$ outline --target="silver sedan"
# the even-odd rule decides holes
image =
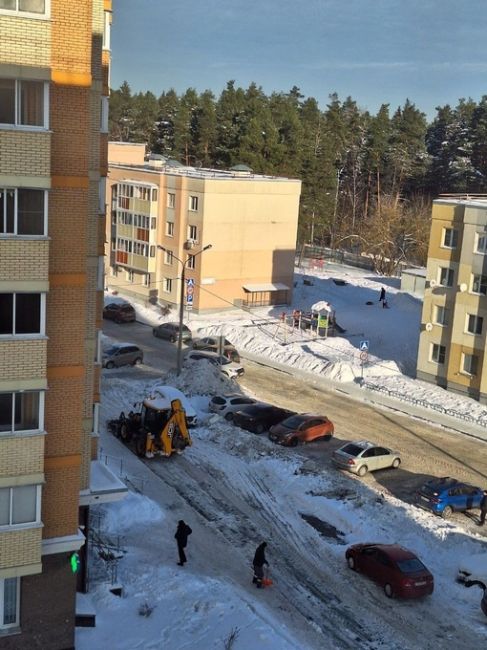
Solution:
[[[401,459],[399,453],[373,443],[368,441],[360,441],[347,443],[333,453],[332,460],[335,466],[359,475],[363,476],[368,472],[391,467],[397,469],[401,463]]]

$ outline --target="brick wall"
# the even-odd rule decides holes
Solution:
[[[86,249],[86,243],[85,224],[87,216],[87,203],[88,199],[86,189],[69,187],[64,188],[58,187],[50,191],[49,204],[49,234],[52,239],[50,254],[50,272],[54,274],[61,273],[84,273],[85,269]]]
[[[78,527],[78,511],[80,483],[80,465],[69,467],[62,467],[45,470],[46,482],[43,489],[42,510],[42,520],[44,525],[43,534],[44,538],[76,534]]]
[[[0,569],[18,566],[25,566],[40,563],[41,559],[41,544],[42,528],[36,528],[17,530],[11,530],[0,533]],[[3,649],[3,639],[0,645]]]
[[[13,175],[14,174],[20,175],[39,176],[50,177],[51,140],[51,134],[43,132],[23,132],[11,130],[0,130],[0,173]]]
[[[33,241],[17,239],[10,239],[8,240],[0,240],[0,279],[4,279],[24,281],[47,281],[48,277],[49,253],[49,241]]]
[[[32,474],[39,474],[43,472],[43,468],[44,436],[39,435],[19,438],[15,437],[4,438],[0,439],[0,476],[5,477]]]
[[[89,88],[52,85],[51,90],[50,121],[51,127],[55,133],[52,142],[52,160],[51,167],[53,175],[70,176],[88,176],[88,146],[89,142],[88,125],[91,92]]]
[[[5,15],[0,15],[0,62],[27,66],[44,67],[49,67],[50,50],[49,45],[51,29],[51,21],[35,20],[18,17],[13,18]]]
[[[46,375],[47,340],[11,340],[0,341],[0,380],[10,380],[13,382],[20,380],[37,379],[43,379]]]
[[[66,0],[51,0],[51,15],[53,23],[52,36],[52,67],[56,69],[81,74],[91,74],[92,16],[93,0],[78,0],[74,2],[66,2]]]

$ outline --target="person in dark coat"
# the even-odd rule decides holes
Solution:
[[[256,584],[257,589],[263,587],[262,581],[264,577],[264,565],[270,566],[265,556],[265,549],[267,545],[267,542],[262,542],[256,549],[253,561],[253,567],[254,571],[253,584]]]
[[[483,526],[485,524],[485,520],[487,515],[487,490],[484,490],[484,493],[482,499],[480,503],[480,518],[479,525]]]
[[[379,303],[380,302],[385,302],[385,299],[386,291],[384,287],[382,287],[380,291]]]
[[[188,536],[192,533],[192,530],[183,520],[179,520],[177,530],[174,537],[177,541],[178,550],[179,556],[179,560],[178,565],[182,567],[187,560],[184,549],[186,548]]]

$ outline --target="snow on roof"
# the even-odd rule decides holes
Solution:
[[[259,283],[257,284],[248,284],[242,285],[244,290],[251,293],[258,292],[269,292],[285,290],[290,290],[290,287],[282,283]]]
[[[333,308],[328,301],[318,301],[312,305],[311,310],[314,312],[318,312],[322,311],[331,312],[333,311]]]

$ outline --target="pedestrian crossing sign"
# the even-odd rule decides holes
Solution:
[[[361,340],[360,343],[359,347],[360,351],[365,352],[367,352],[369,349],[369,341],[367,340]]]

